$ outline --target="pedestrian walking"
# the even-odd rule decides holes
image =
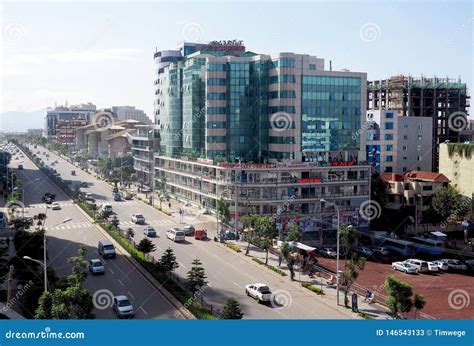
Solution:
[[[282,262],[282,258],[280,255],[278,258],[278,266],[280,267]]]
[[[171,203],[168,204],[169,208],[170,210],[171,208]]]

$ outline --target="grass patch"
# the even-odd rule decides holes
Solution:
[[[172,214],[173,213],[164,210],[158,206],[155,206],[154,208],[159,211],[163,213],[168,216],[171,216]]]
[[[359,315],[361,317],[367,320],[374,320],[374,316],[373,318],[371,315],[364,312],[360,312]]]
[[[283,271],[277,267],[273,266],[274,265],[265,264],[265,262],[256,257],[253,257],[252,260],[259,264],[264,266],[282,276],[287,276],[287,274]]]
[[[229,243],[224,244],[229,248],[238,253],[242,252],[241,251],[240,247],[237,246],[237,245]]]
[[[301,286],[319,295],[324,295],[324,291],[322,289],[315,286],[308,282],[303,282],[302,281]]]

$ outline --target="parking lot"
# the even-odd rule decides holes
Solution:
[[[445,272],[438,274],[420,274],[412,275],[393,270],[390,264],[381,263],[373,261],[367,261],[364,269],[357,280],[357,284],[365,287],[379,294],[387,295],[384,289],[384,283],[387,276],[391,275],[398,279],[408,283],[412,285],[414,293],[422,294],[426,299],[427,303],[423,312],[438,319],[470,319],[474,318],[474,277],[473,273],[467,274]],[[336,270],[336,261],[332,259],[318,257],[320,265],[332,271]],[[340,263],[343,269],[344,258]]]

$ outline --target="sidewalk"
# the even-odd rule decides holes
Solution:
[[[298,285],[301,289],[305,290],[307,289],[301,287],[301,282],[308,282],[317,287],[323,289],[325,295],[321,296],[314,293],[314,298],[322,301],[329,305],[336,305],[337,291],[335,286],[328,286],[326,283],[332,273],[327,271],[321,270],[321,276],[310,278],[306,272],[300,272],[298,265],[295,268],[295,281],[292,283]],[[358,292],[358,309],[359,313],[364,313],[375,319],[383,320],[392,318],[386,313],[385,308],[376,303],[369,304],[362,301],[366,298]],[[287,266],[283,260],[281,266],[278,265],[278,257],[271,253],[269,253],[268,260],[268,264],[279,268],[288,275],[281,280],[287,280],[290,284],[290,273]],[[248,258],[256,257],[264,261],[265,261],[266,252],[252,245],[251,244]],[[351,313],[355,317],[361,317],[356,313],[352,313],[351,309],[343,307],[344,298],[344,294],[341,288],[339,295],[340,301],[340,305],[339,309],[344,309],[347,313]],[[243,241],[227,241],[240,247],[244,256],[247,246],[247,242]],[[348,296],[350,301],[353,292],[351,291]],[[308,290],[309,294],[313,294],[312,292]]]

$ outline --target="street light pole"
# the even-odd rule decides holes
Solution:
[[[340,213],[338,205],[334,203],[329,202],[324,199],[320,199],[320,202],[326,203],[335,207],[337,214],[337,222],[336,243],[337,241],[336,248],[336,279],[337,301],[337,305],[339,305],[339,297],[340,283],[339,285],[340,279],[339,265],[340,251]]]

